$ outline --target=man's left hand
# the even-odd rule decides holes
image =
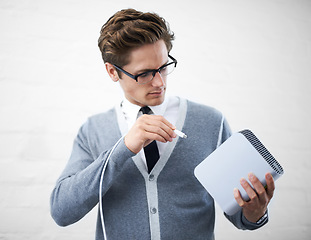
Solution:
[[[244,201],[242,198],[240,193],[238,189],[234,189],[234,196],[237,202],[243,209],[243,213],[245,217],[248,221],[256,223],[265,213],[267,209],[268,204],[273,196],[274,191],[275,187],[273,178],[271,174],[267,173],[265,176],[266,182],[267,184],[266,189],[259,180],[252,172],[248,176],[249,180],[253,186],[253,188],[243,177],[240,182],[242,187],[244,188],[250,199],[249,201]]]

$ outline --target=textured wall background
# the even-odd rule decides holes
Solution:
[[[70,153],[73,140],[80,126],[88,116],[104,111],[113,106],[121,98],[121,90],[107,76],[97,46],[100,27],[112,14],[121,9],[131,7],[147,11],[155,11],[167,19],[176,35],[176,39],[172,54],[179,61],[177,70],[170,77],[169,92],[215,107],[224,112],[234,131],[250,127],[285,168],[285,174],[276,184],[277,189],[270,207],[270,223],[263,228],[254,232],[244,232],[236,229],[227,221],[218,207],[216,226],[216,236],[218,240],[227,239],[295,239],[306,240],[311,238],[311,226],[309,218],[311,210],[310,176],[311,164],[310,128],[311,58],[311,2],[307,0],[226,0],[159,1],[125,0],[108,1],[100,0],[85,1],[81,0],[0,0],[0,190],[0,239],[94,239],[96,209],[75,225],[64,228],[58,227],[51,218],[49,212],[49,197],[55,182],[66,163]]]

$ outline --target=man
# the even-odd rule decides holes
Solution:
[[[125,98],[118,106],[104,113],[91,117],[81,128],[75,140],[71,156],[65,169],[58,180],[51,196],[51,213],[56,222],[63,227],[82,219],[92,208],[96,206],[101,198],[103,210],[104,229],[100,216],[97,222],[96,239],[103,239],[103,235],[107,235],[107,239],[214,239],[215,212],[213,199],[197,180],[194,175],[194,168],[230,136],[230,130],[223,116],[215,109],[176,97],[165,98],[167,83],[167,75],[173,71],[177,64],[177,60],[169,54],[174,37],[164,20],[154,13],[144,13],[131,9],[116,12],[101,29],[99,45],[107,71],[111,79],[121,85]],[[251,200],[246,203],[237,190],[233,193],[242,210],[232,216],[225,216],[239,229],[256,229],[267,223],[267,206],[274,193],[274,182],[271,174],[266,174],[267,190],[254,175],[250,174],[249,179],[255,188],[253,189],[244,178],[241,183]],[[177,127],[188,135],[187,139],[179,138],[174,131]],[[99,197],[99,188],[105,162],[108,161],[102,182],[102,193]]]

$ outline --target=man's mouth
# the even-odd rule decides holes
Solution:
[[[158,89],[160,90],[155,90],[150,92],[149,94],[152,95],[162,95],[164,93],[164,89]]]

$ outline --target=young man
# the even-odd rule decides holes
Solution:
[[[99,187],[104,164],[109,159],[102,183],[102,204],[104,216],[105,229],[103,229],[100,216],[97,222],[96,239],[103,239],[103,230],[105,230],[108,239],[214,239],[214,227],[215,217],[214,200],[196,179],[194,175],[194,168],[230,136],[230,130],[221,113],[214,109],[177,97],[165,98],[167,83],[167,75],[173,71],[178,62],[169,53],[172,47],[173,35],[168,28],[165,21],[156,14],[139,12],[132,9],[126,9],[118,12],[108,20],[101,30],[99,45],[107,71],[112,80],[119,83],[124,91],[124,100],[116,107],[104,113],[91,117],[81,128],[75,140],[71,156],[65,169],[58,180],[51,196],[51,213],[56,222],[63,227],[82,219],[99,201]],[[256,229],[267,223],[267,206],[274,193],[274,182],[271,174],[266,174],[267,191],[255,176],[249,175],[254,189],[245,181],[240,182],[252,200],[245,202],[237,191],[233,193],[242,210],[232,216],[225,216],[239,229]],[[187,139],[179,138],[174,131],[177,127],[188,135]]]

